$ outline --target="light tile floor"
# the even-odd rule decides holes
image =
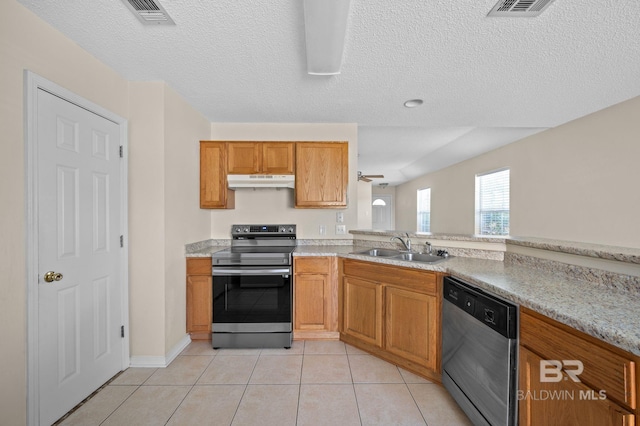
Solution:
[[[129,368],[59,424],[64,425],[252,425],[346,426],[351,425],[471,425],[469,421],[443,387],[338,341],[295,341],[291,349],[234,350],[228,349],[213,350],[209,342],[193,342],[165,369]]]

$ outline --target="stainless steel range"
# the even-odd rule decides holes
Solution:
[[[214,348],[249,348],[292,347],[292,253],[295,248],[296,232],[296,225],[232,225],[232,247],[212,254],[213,303],[212,344]]]

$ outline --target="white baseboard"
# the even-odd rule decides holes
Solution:
[[[164,356],[130,356],[130,367],[149,368],[165,368],[190,344],[191,340],[190,336],[187,334]]]

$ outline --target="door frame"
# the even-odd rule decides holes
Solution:
[[[38,371],[39,359],[38,298],[39,294],[38,245],[39,234],[38,229],[38,192],[37,129],[38,123],[37,108],[38,90],[43,90],[119,125],[120,140],[123,150],[120,170],[121,178],[121,209],[120,213],[124,246],[121,250],[122,322],[127,338],[123,339],[122,362],[122,369],[128,368],[130,361],[129,332],[129,317],[128,246],[128,121],[121,117],[78,95],[26,69],[24,75],[24,129],[25,151],[25,201],[26,223],[26,281],[25,285],[27,296],[27,425],[39,425],[39,375]]]

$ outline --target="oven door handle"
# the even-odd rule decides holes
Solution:
[[[291,268],[259,268],[255,269],[243,268],[212,268],[212,276],[225,276],[258,275],[290,275],[292,271],[291,272]]]

